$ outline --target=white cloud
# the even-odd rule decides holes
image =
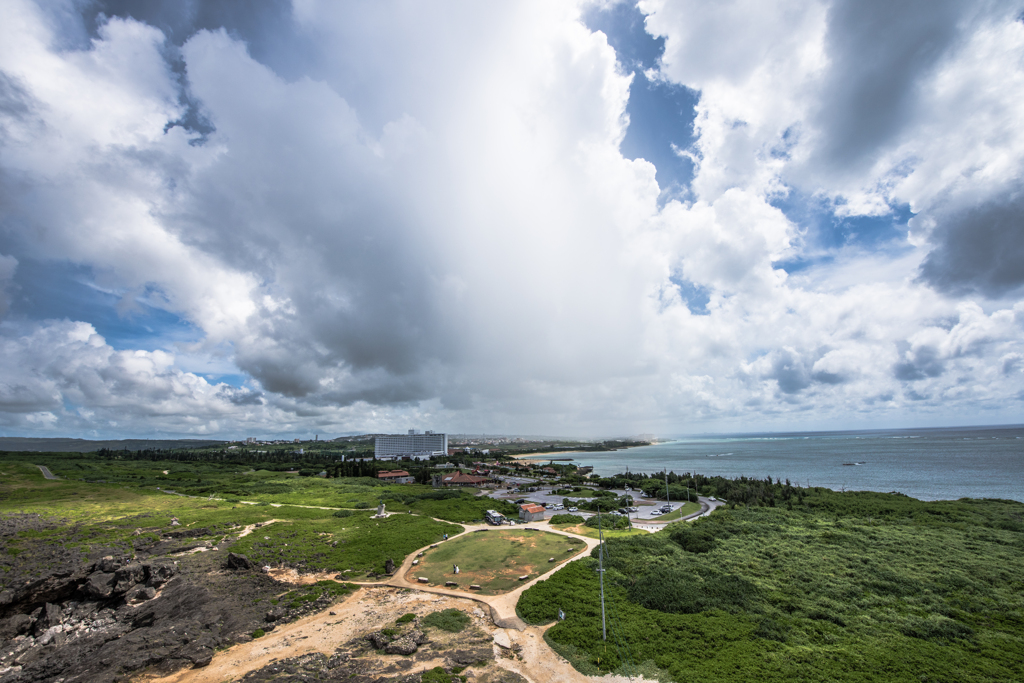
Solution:
[[[57,49],[52,26],[28,3],[9,5],[0,35],[0,68],[18,86],[23,108],[6,110],[2,136],[5,252],[89,265],[118,291],[146,291],[203,332],[197,344],[157,351],[114,350],[86,321],[5,322],[2,412],[9,430],[211,434],[402,429],[410,425],[455,430],[584,433],[843,426],[956,418],[983,404],[1005,403],[1002,415],[1013,416],[1021,387],[1021,313],[1014,301],[975,303],[937,293],[915,279],[925,254],[908,245],[898,258],[851,248],[789,277],[772,264],[801,253],[806,235],[770,202],[789,186],[843,205],[847,213],[887,211],[890,202],[939,205],[925,186],[995,188],[983,178],[1010,178],[1017,162],[1016,100],[968,82],[986,58],[1006,62],[1017,54],[1015,28],[976,18],[950,57],[933,61],[913,83],[913,105],[855,175],[835,172],[827,155],[830,130],[817,118],[825,106],[846,96],[829,89],[838,60],[833,4],[643,3],[649,30],[668,37],[660,77],[700,89],[693,202],[659,205],[653,165],[620,156],[629,86],[603,36],[586,30],[573,6],[555,3],[475,4],[461,7],[354,5],[298,1],[293,12],[305,55],[280,74],[226,30],[198,31],[177,49],[158,30],[133,20],[110,19],[86,49]],[[215,129],[203,139],[172,123],[184,115],[181,84],[169,61],[180,58],[190,96]],[[957,152],[941,145],[955,138],[943,103],[986,129]],[[685,280],[709,293],[705,316],[692,313],[677,284]],[[230,374],[233,367],[254,379],[241,389],[208,381],[195,372]]]

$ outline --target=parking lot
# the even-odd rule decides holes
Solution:
[[[520,499],[545,506],[561,504],[564,498],[576,499],[583,498],[578,494],[551,494],[558,487],[540,485],[533,480],[520,477],[508,477],[503,479],[503,485],[521,486],[524,492],[520,493],[502,488],[487,495],[496,499],[514,502]],[[617,498],[628,494],[633,497],[633,505],[638,510],[628,515],[636,522],[659,523],[659,517],[656,513],[667,501],[641,498],[641,491],[627,491],[620,489],[611,489]],[[700,496],[701,509],[700,514],[706,514],[722,503]],[[566,510],[554,510],[549,508],[545,513],[545,519],[550,519],[553,515],[570,512]],[[592,516],[594,513],[580,510],[571,514],[577,514],[585,518]],[[679,502],[671,501],[671,510],[678,510]],[[524,489],[534,486],[538,487],[537,492],[528,492]]]

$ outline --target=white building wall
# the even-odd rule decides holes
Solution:
[[[375,439],[375,455],[377,459],[389,460],[405,456],[411,456],[417,459],[425,459],[433,455],[447,455],[448,441],[447,434],[433,434],[378,435]]]

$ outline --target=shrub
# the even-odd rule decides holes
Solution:
[[[471,622],[471,618],[464,612],[457,609],[452,608],[432,613],[423,618],[421,625],[425,627],[429,626],[453,633],[463,631]]]
[[[342,509],[344,510],[338,510],[333,513],[334,517],[342,518],[349,517],[355,514],[352,510],[348,510]]]
[[[575,525],[584,523],[584,517],[577,515],[565,513],[561,514],[557,514],[552,517],[549,522],[551,524],[571,524]]]
[[[266,634],[265,633],[263,629],[256,629],[252,634],[252,638],[257,638],[261,637]]]
[[[360,509],[366,509],[370,507],[370,504],[364,501],[363,502],[359,502],[355,504],[355,508]]]
[[[714,536],[704,527],[696,527],[688,523],[685,525],[679,525],[674,527],[668,536],[686,551],[694,553],[706,553],[714,548],[715,540]]]
[[[406,613],[400,617],[395,621],[398,623],[407,623],[413,621],[417,616],[413,613]]]
[[[588,518],[584,524],[588,527],[594,528],[613,529],[627,529],[632,526],[628,517],[623,515],[608,515],[602,514],[599,519],[597,515]]]

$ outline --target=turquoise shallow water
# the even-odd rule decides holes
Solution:
[[[954,499],[963,497],[1012,499],[1024,502],[1024,426],[994,427],[732,435],[688,438],[660,444],[614,452],[570,454],[579,465],[593,465],[596,473],[606,476],[626,471],[654,473],[666,470],[710,475],[784,478],[802,486],[822,486],[837,490],[898,491],[922,500]]]

